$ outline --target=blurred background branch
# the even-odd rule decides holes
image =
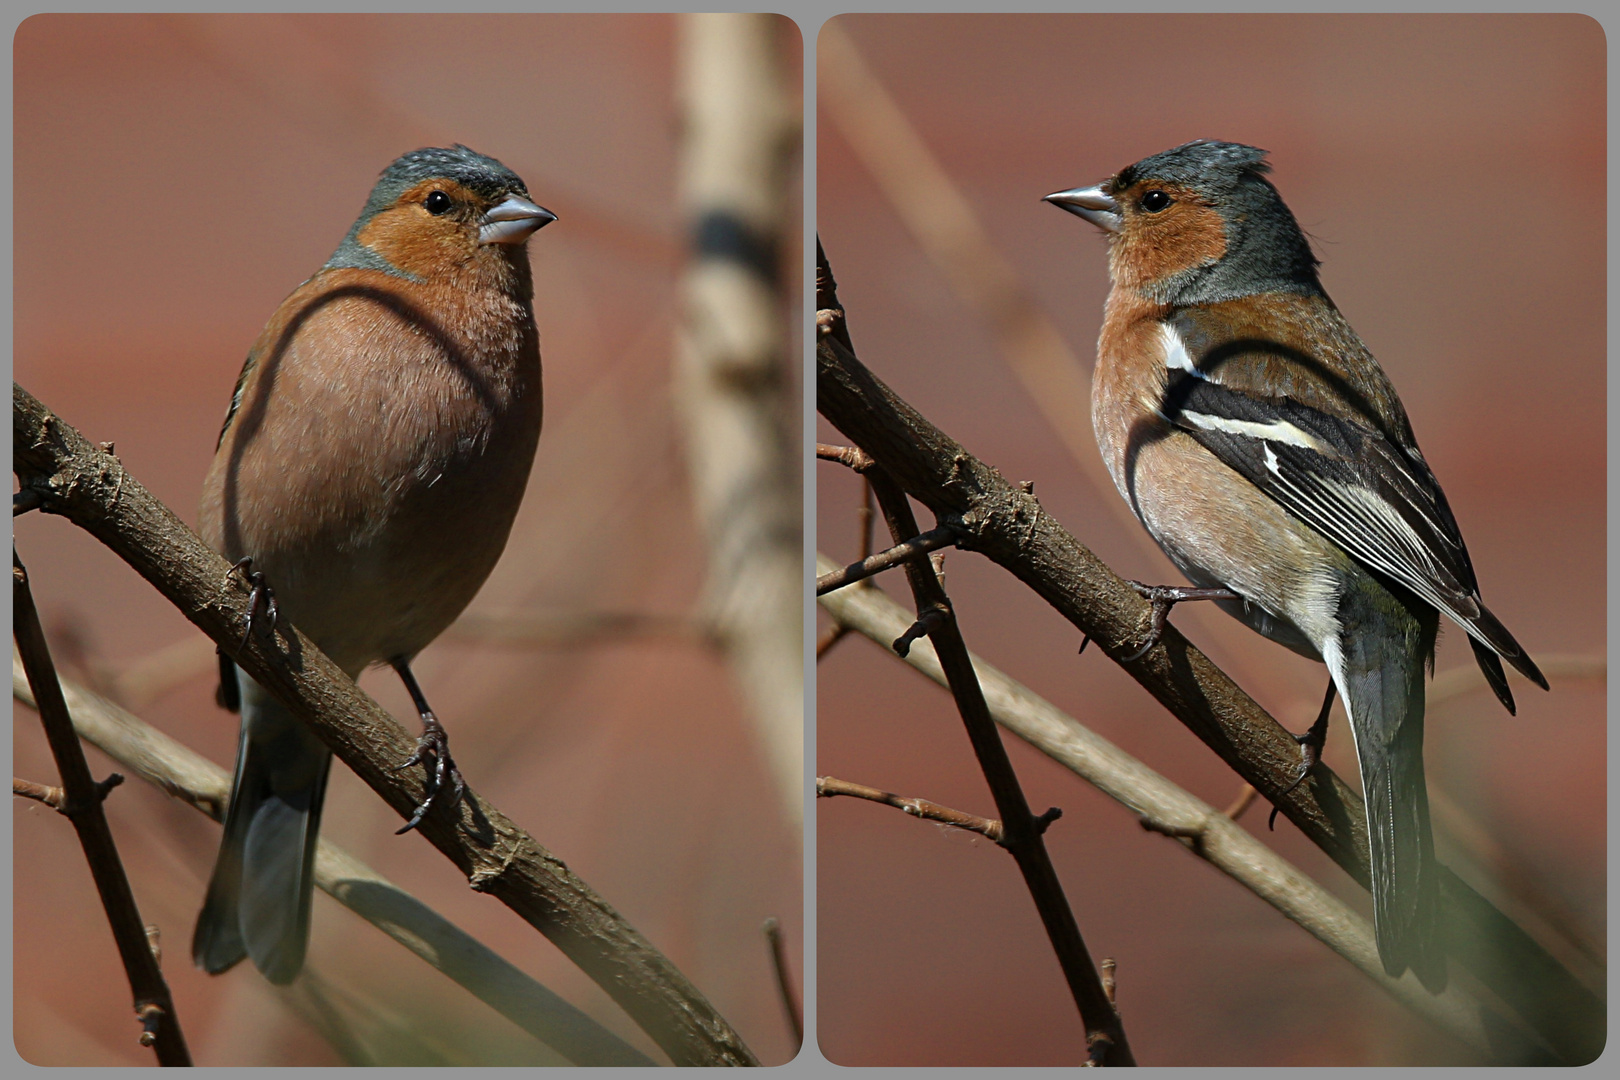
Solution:
[[[800,418],[795,406],[796,354],[787,317],[797,299],[791,271],[798,216],[790,202],[799,154],[799,108],[786,80],[781,56],[785,19],[764,14],[688,14],[681,17],[679,54],[682,119],[679,176],[681,210],[692,246],[683,282],[684,304],[676,338],[675,385],[692,492],[709,553],[704,606],[748,707],[781,797],[781,813],[797,835],[803,824],[803,535],[798,463]]]

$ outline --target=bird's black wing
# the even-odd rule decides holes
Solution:
[[[1292,514],[1340,546],[1357,561],[1405,586],[1457,622],[1476,640],[1475,651],[1489,682],[1510,711],[1513,707],[1497,655],[1545,688],[1545,678],[1503,625],[1480,602],[1475,575],[1458,527],[1435,479],[1422,459],[1373,429],[1285,398],[1260,397],[1233,390],[1193,372],[1174,371],[1165,396],[1164,415]]]

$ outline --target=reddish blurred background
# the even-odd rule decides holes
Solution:
[[[1276,185],[1318,246],[1324,285],[1392,377],[1467,538],[1486,600],[1538,660],[1605,656],[1605,36],[1588,17],[858,16],[835,20],[954,181],[1067,343],[1090,369],[1107,285],[1104,241],[1094,228],[1039,201],[1051,191],[1093,183],[1139,158],[1198,137],[1246,142],[1270,149]],[[1118,958],[1119,1005],[1140,1064],[1408,1064],[1474,1061],[1469,1052],[1406,1013],[1352,967],[1246,891],[1022,743],[1010,746],[1033,807],[1066,810],[1046,838],[1093,956]],[[818,1034],[823,1053],[843,1065],[1059,1065],[1083,1060],[1083,1031],[1013,862],[988,842],[846,798],[818,809]],[[909,232],[828,109],[828,33],[821,38],[817,221],[861,359],[925,415],[1012,480],[1034,480],[1043,505],[1124,577],[1179,582],[1175,569],[1090,481],[1015,378],[988,327]],[[1543,938],[1589,984],[1602,986],[1606,867],[1604,681],[1567,676],[1548,695],[1518,679],[1516,719],[1480,690],[1431,706],[1426,753],[1431,789],[1456,809],[1437,816],[1440,856]],[[947,578],[969,647],[1216,807],[1231,803],[1240,783],[1201,743],[1095,649],[1078,659],[1076,630],[1006,573],[973,554],[952,553]],[[864,640],[846,639],[818,667],[818,772],[994,816],[950,697]],[[1204,605],[1188,605],[1173,620],[1278,719],[1302,731],[1318,708],[1326,673]],[[841,563],[856,556],[858,485],[839,465],[818,464],[818,546]],[[1241,820],[1298,866],[1366,913],[1368,897],[1284,820],[1267,833],[1263,800]],[[1355,783],[1352,743],[1336,709],[1327,763]],[[1562,917],[1599,960],[1586,960],[1526,908],[1525,880],[1542,916]],[[1474,666],[1460,630],[1442,637],[1437,670]],[[883,586],[909,606],[900,578]],[[846,441],[822,421],[818,439]]]
[[[277,303],[330,256],[381,170],[402,151],[459,141],[504,160],[560,219],[531,242],[548,409],[535,471],[505,557],[468,615],[635,613],[669,616],[676,629],[551,647],[503,642],[454,628],[415,665],[471,783],[570,865],[685,972],[767,1064],[792,1056],[760,924],[774,914],[789,933],[791,970],[801,971],[802,881],[799,840],[780,819],[762,756],[720,657],[679,625],[695,608],[704,572],[668,390],[683,233],[676,207],[675,16],[193,17],[35,16],[15,34],[15,370],[18,381],[92,440],[111,440],[130,471],[189,522],[242,357]],[[17,522],[17,540],[64,674],[120,691],[141,716],[228,768],[235,756],[236,720],[213,706],[212,647],[171,606],[97,542],[64,521],[35,513]],[[36,803],[14,803],[14,1024],[17,1051],[33,1064],[146,1064],[110,936],[69,824]],[[342,1060],[248,964],[213,980],[190,968],[187,943],[219,838],[216,824],[135,781],[106,804],[144,919],[161,927],[166,972],[198,1064],[320,1064]],[[309,968],[391,1062],[521,1063],[548,1060],[534,1041],[323,895],[317,896]],[[417,836],[394,837],[397,819],[342,767],[334,770],[323,832],[639,1047],[657,1053],[610,1000],[527,924],[467,883]],[[50,783],[56,776],[33,712],[16,710],[15,775]],[[373,670],[360,683],[414,730],[414,713],[396,677]],[[155,653],[173,646],[179,676],[136,685]],[[802,42],[784,20],[781,51],[793,86],[799,86]],[[797,296],[797,219],[784,258]],[[92,750],[97,776],[114,767]]]

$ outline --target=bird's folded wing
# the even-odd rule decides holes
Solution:
[[[1283,397],[1271,398],[1239,392],[1194,373],[1177,373],[1166,390],[1165,417],[1301,520],[1334,542],[1359,562],[1414,591],[1539,684],[1540,673],[1499,621],[1480,603],[1473,569],[1456,523],[1433,476],[1421,459],[1374,429]]]

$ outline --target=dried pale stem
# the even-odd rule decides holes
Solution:
[[[115,551],[231,657],[247,674],[279,699],[403,818],[409,818],[421,797],[421,774],[395,768],[411,754],[416,740],[295,628],[283,624],[272,634],[254,634],[239,652],[248,591],[237,574],[119,464],[14,383],[14,464],[20,483],[44,496],[42,510],[65,516]],[[679,1064],[755,1064],[755,1057],[726,1022],[680,972],[581,879],[496,808],[470,790],[453,811],[429,814],[417,831],[465,874],[471,886],[500,900],[545,935],[601,987]]]
[[[1320,764],[1307,782],[1289,791],[1298,767],[1298,745],[1290,734],[1170,624],[1150,651],[1131,662],[1151,615],[1150,605],[1042,509],[1032,494],[1019,490],[915,411],[862,364],[849,347],[831,283],[831,273],[818,249],[818,409],[831,423],[876,460],[912,496],[959,531],[959,544],[1004,566],[1074,624],[1365,888],[1368,882],[1365,812],[1358,792]],[[1472,971],[1570,1063],[1594,1061],[1605,1043],[1605,1010],[1601,1001],[1538,943],[1457,876],[1442,867],[1443,927],[1448,951]]]
[[[53,805],[71,821],[86,855],[132,991],[134,1012],[142,1024],[141,1043],[154,1048],[160,1066],[188,1066],[192,1063],[168,986],[147,940],[146,931],[101,804],[112,782],[94,782],[69,714],[32,597],[27,573],[14,551],[14,632],[18,651],[62,782],[62,797]]]
[[[912,816],[941,823],[983,835],[999,845],[1003,842],[1002,822],[959,811],[925,799],[904,797],[879,789],[828,776],[817,777],[816,794],[818,798],[845,796],[862,799],[894,807]]]
[[[857,472],[862,472],[873,464],[872,459],[857,447],[849,447],[818,443],[816,449],[818,460],[824,460],[841,464]],[[866,508],[870,513],[870,508],[868,504]]]

